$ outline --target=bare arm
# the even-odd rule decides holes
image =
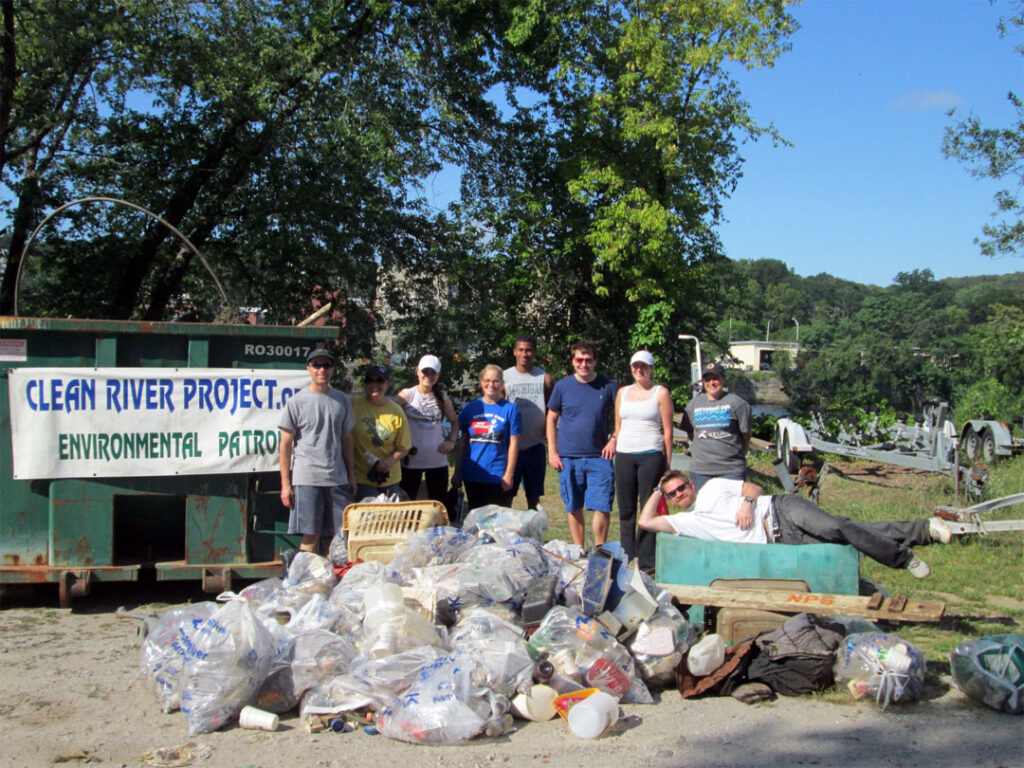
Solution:
[[[664,497],[658,485],[649,496],[642,509],[638,522],[639,527],[650,531],[670,533],[674,534],[675,530],[668,521],[666,516],[658,516],[657,512],[659,501]]]
[[[548,409],[547,413],[546,422],[546,434],[548,447],[549,465],[554,469],[561,472],[564,468],[563,463],[557,451],[557,425],[559,417],[559,412]]]
[[[736,526],[743,530],[749,529],[753,524],[755,503],[746,499],[751,499],[755,500],[760,496],[762,491],[761,487],[753,483],[744,481],[742,485],[742,499],[738,508],[736,520]]]
[[[617,445],[617,439],[622,427],[621,410],[621,404],[623,396],[624,388],[620,388],[617,393],[614,406],[614,424],[613,433],[609,439],[611,440],[615,440]]]
[[[342,437],[342,452],[343,460],[345,464],[351,492],[354,498],[357,491],[357,484],[354,467],[354,443],[350,432],[345,432]]]
[[[670,463],[672,454],[673,437],[674,407],[669,393],[667,387],[660,387],[658,393],[658,403],[662,424],[662,428],[666,462],[666,467]]]
[[[458,439],[458,420],[451,399],[445,396],[442,406],[442,412],[450,427],[449,438],[441,443],[437,449],[439,453],[446,454],[452,451],[456,446]]]
[[[503,475],[501,485],[502,489],[506,491],[510,490],[513,486],[514,475],[518,457],[519,441],[519,435],[511,435],[509,443],[508,454],[505,471]]]
[[[554,384],[553,379],[549,373],[545,372],[544,381],[544,402],[546,406],[552,392]]]
[[[294,507],[294,493],[291,481],[291,470],[294,436],[292,432],[281,428],[280,432],[279,455],[279,463],[281,479],[281,499],[282,505],[290,509]]]

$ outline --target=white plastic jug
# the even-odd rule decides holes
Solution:
[[[691,674],[698,677],[707,675],[719,668],[724,663],[726,643],[719,634],[710,634],[691,647],[687,659],[687,667]]]
[[[571,730],[577,737],[585,739],[594,739],[601,735],[613,724],[618,721],[619,706],[616,698],[602,691],[597,691],[586,698],[572,706],[568,713],[568,724]]]

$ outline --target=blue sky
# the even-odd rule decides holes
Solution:
[[[1008,0],[991,5],[985,0],[810,0],[790,10],[802,27],[792,38],[793,49],[781,57],[774,68],[742,73],[737,78],[758,122],[773,122],[794,147],[773,147],[769,140],[743,146],[744,178],[724,210],[729,222],[719,231],[728,256],[735,259],[775,258],[805,277],[822,272],[863,283],[888,285],[899,271],[930,268],[938,278],[1023,271],[1024,258],[985,258],[973,242],[994,210],[993,193],[1005,185],[972,177],[966,165],[942,156],[943,129],[954,121],[946,113],[955,106],[958,115],[975,114],[991,127],[1010,127],[1015,114],[1005,96],[1010,89],[1024,96],[1024,58],[1012,49],[1024,39],[998,36],[996,22],[1013,10]]]

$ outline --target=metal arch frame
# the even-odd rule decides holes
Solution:
[[[148,215],[165,226],[186,245],[189,249],[201,262],[213,280],[221,296],[224,306],[229,305],[229,300],[222,284],[205,258],[193,243],[178,229],[164,218],[137,204],[118,198],[103,196],[91,196],[71,201],[60,206],[49,214],[35,227],[22,250],[15,281],[14,291],[13,312],[15,317],[19,317],[18,306],[18,298],[22,271],[28,251],[39,231],[53,218],[67,208],[87,202],[108,202],[123,205]]]

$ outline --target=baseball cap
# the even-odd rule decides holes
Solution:
[[[637,363],[642,363],[654,367],[654,357],[648,350],[642,350],[635,353],[630,360],[630,365]]]
[[[725,372],[723,366],[719,363],[716,362],[712,363],[705,364],[702,374],[702,378],[709,375],[714,376],[724,381],[725,377]]]
[[[328,350],[322,347],[317,347],[308,354],[306,360],[307,365],[317,358],[327,358],[332,364],[335,363],[335,358]]]
[[[372,376],[378,376],[389,382],[391,377],[387,367],[379,365],[369,365],[364,369],[363,376],[364,380]]]
[[[429,369],[439,373],[441,372],[441,362],[436,356],[428,354],[423,356],[420,360],[417,366],[417,371],[421,371],[427,369]]]

